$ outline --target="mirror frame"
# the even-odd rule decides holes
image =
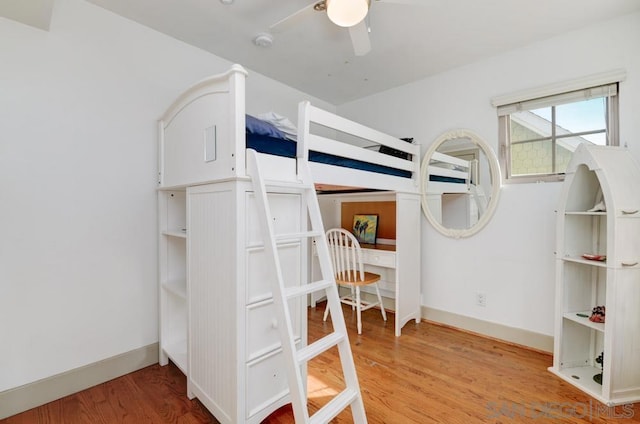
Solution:
[[[423,213],[435,229],[443,235],[454,238],[463,238],[472,236],[484,228],[493,216],[497,207],[502,181],[501,173],[496,155],[489,145],[474,132],[466,129],[456,129],[444,133],[437,138],[430,146],[423,158],[421,166],[421,201]],[[492,180],[492,188],[490,201],[485,212],[474,225],[466,229],[457,229],[445,227],[434,218],[427,203],[426,194],[426,189],[428,184],[427,177],[428,177],[427,170],[430,161],[433,154],[444,142],[459,138],[468,138],[480,148],[486,156],[488,161]]]

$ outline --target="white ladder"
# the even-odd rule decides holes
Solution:
[[[296,423],[325,424],[329,422],[350,405],[354,424],[366,424],[367,421],[338,292],[315,189],[306,159],[297,158],[298,182],[265,181],[260,170],[259,155],[252,149],[247,149],[247,168],[252,180],[259,215],[262,220],[264,247],[269,261],[277,278],[272,284],[274,304],[277,312],[278,327],[287,369],[288,382]],[[344,377],[345,389],[310,417],[307,405],[307,382],[303,380],[302,370],[310,360],[337,345]],[[301,298],[304,303],[308,294],[324,290],[332,320],[333,332],[300,349],[296,348],[294,334],[288,300],[294,298]],[[296,238],[302,240],[314,238],[322,276],[321,280],[294,287],[285,288],[276,241],[283,239],[291,240]],[[267,196],[267,186],[271,189],[286,189],[301,193],[308,212],[311,231],[295,234],[275,235],[272,217]]]

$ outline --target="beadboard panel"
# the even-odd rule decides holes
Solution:
[[[236,260],[237,246],[230,241],[235,240],[234,234],[230,234],[236,227],[235,190],[223,190],[217,187],[210,190],[206,188],[190,191],[188,196],[189,238],[188,248],[189,334],[189,380],[191,388],[202,402],[223,422],[231,422],[237,407],[237,379],[238,361],[243,358],[237,350],[236,335],[242,324],[238,322],[236,303],[238,285],[228,283],[237,279]]]

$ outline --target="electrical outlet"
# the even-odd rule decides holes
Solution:
[[[486,293],[482,292],[477,292],[475,293],[476,297],[476,304],[479,306],[486,306]]]

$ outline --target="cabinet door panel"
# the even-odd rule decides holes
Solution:
[[[299,194],[272,193],[268,193],[268,199],[273,219],[275,234],[296,233],[301,231],[300,215],[301,207],[301,198]],[[247,192],[246,199],[247,210],[246,220],[246,238],[247,246],[251,246],[262,245],[263,241],[262,232],[260,225],[261,220],[257,214],[256,200],[252,192]]]

